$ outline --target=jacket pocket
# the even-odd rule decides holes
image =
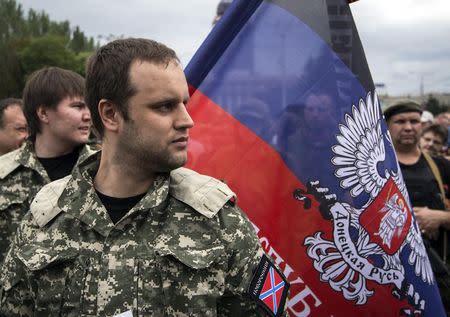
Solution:
[[[17,254],[18,258],[24,265],[30,276],[29,280],[30,286],[34,300],[34,310],[36,316],[95,316],[95,306],[86,301],[89,283],[92,278],[92,265],[89,259],[79,255],[77,250],[71,249],[59,250],[56,248],[48,249],[40,247],[35,246],[22,248]]]
[[[136,258],[135,263],[134,280],[136,287],[136,300],[137,316],[141,317],[154,316],[164,316],[164,313],[166,302],[163,296],[162,287],[162,280],[160,272],[158,270],[159,265],[157,265],[155,258]]]
[[[22,219],[26,212],[28,208],[27,196],[23,193],[8,193],[0,195],[0,227],[2,236],[9,235],[13,234],[19,223]]]
[[[6,209],[11,205],[20,204],[24,203],[27,198],[28,197],[26,193],[8,192],[4,193],[2,193],[0,199],[0,211],[2,211]]]
[[[24,195],[16,194],[9,194],[5,195],[0,195],[0,260],[5,256],[10,247],[11,242],[19,224],[26,212],[28,208],[28,204]]]
[[[167,248],[159,252],[158,264],[160,268],[162,283],[162,288],[167,305],[167,315],[173,315],[180,311],[189,316],[203,316],[212,317],[217,315],[217,299],[222,296],[225,288],[224,284],[227,267],[227,259],[224,253],[224,247],[219,245],[201,249],[177,248]]]
[[[87,257],[83,256],[79,256],[74,260],[67,273],[65,281],[65,287],[62,311],[64,316],[96,316],[97,312],[97,291],[98,263]]]

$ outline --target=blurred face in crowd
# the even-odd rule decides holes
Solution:
[[[320,94],[318,95],[311,95],[307,98],[305,102],[304,115],[305,122],[309,128],[316,130],[329,126],[333,119],[332,117],[333,111],[333,104],[331,98],[326,95]]]
[[[424,133],[420,139],[420,146],[422,150],[430,154],[440,154],[444,145],[444,143],[441,137],[434,133],[430,131],[425,133]]]
[[[28,136],[26,119],[25,118],[22,109],[19,105],[13,104],[7,107],[4,111],[3,116],[3,124],[0,130],[0,155],[7,153],[19,147]]]
[[[129,75],[131,84],[136,92],[128,101],[129,119],[123,121],[123,130],[119,137],[118,148],[125,154],[132,156],[134,163],[139,165],[142,170],[152,173],[169,171],[184,165],[187,160],[187,149],[189,137],[189,129],[193,127],[193,122],[187,111],[186,106],[189,99],[188,87],[183,70],[177,62],[171,61],[168,65],[152,63],[138,60],[131,64]]]
[[[46,109],[48,128],[51,134],[62,141],[75,146],[77,145],[86,143],[89,137],[91,126],[91,121],[90,112],[82,96],[76,97],[66,97],[57,105],[55,109]]]
[[[393,143],[395,148],[415,147],[418,143],[420,138],[421,132],[421,116],[419,112],[406,112],[394,115],[389,119],[388,124],[389,131],[391,135]]]
[[[436,115],[435,122],[438,124],[446,128],[450,125],[450,113],[446,112],[447,113],[442,113],[437,116]]]

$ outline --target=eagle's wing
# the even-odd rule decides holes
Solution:
[[[378,164],[384,161],[386,156],[380,117],[380,109],[377,95],[374,94],[373,102],[369,92],[365,101],[361,99],[358,106],[353,105],[352,110],[352,116],[347,114],[345,117],[345,123],[339,126],[340,134],[336,136],[338,143],[332,149],[335,154],[332,159],[332,162],[336,167],[335,175],[342,180],[340,184],[342,188],[349,189],[352,196],[355,197],[359,195],[364,191],[370,195],[372,199],[376,197],[386,182],[389,175],[386,170],[382,176],[378,169]]]
[[[406,243],[408,243],[411,249],[411,252],[408,259],[409,263],[414,266],[416,275],[421,277],[423,281],[429,284],[433,284],[433,275],[432,270],[422,238],[418,230],[416,222],[412,222],[411,227],[407,235],[406,239]]]

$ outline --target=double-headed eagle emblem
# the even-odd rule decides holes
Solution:
[[[357,208],[347,203],[337,201],[336,196],[318,181],[308,184],[308,192],[316,197],[321,203],[321,212],[326,207],[329,213],[328,218],[333,220],[333,240],[327,240],[322,237],[322,232],[317,232],[312,236],[307,237],[304,242],[308,255],[313,261],[314,267],[320,274],[321,281],[328,282],[333,289],[342,293],[347,300],[352,300],[361,305],[365,304],[374,293],[367,285],[368,280],[385,285],[395,285],[393,294],[399,298],[408,298],[417,311],[423,311],[425,303],[415,291],[413,285],[406,282],[404,264],[399,257],[407,247],[409,253],[408,262],[414,269],[415,274],[428,284],[433,283],[433,275],[424,245],[416,223],[412,219],[412,214],[407,191],[397,162],[396,170],[386,164],[387,150],[392,151],[393,147],[389,133],[383,132],[378,97],[369,93],[364,101],[362,98],[357,106],[352,106],[351,114],[346,114],[343,123],[339,125],[339,133],[336,137],[337,143],[332,147],[333,155],[331,162],[335,167],[335,175],[339,180],[340,187],[348,191],[350,196],[363,201],[362,207]]]

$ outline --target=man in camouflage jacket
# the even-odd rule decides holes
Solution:
[[[161,43],[142,39],[126,39],[112,42],[99,49],[89,61],[87,71],[87,102],[90,106],[94,127],[103,138],[102,152],[85,160],[72,175],[46,185],[36,196],[25,219],[21,224],[12,247],[5,260],[1,276],[0,316],[145,316],[283,316],[288,284],[282,275],[263,252],[250,222],[234,203],[235,195],[226,185],[215,179],[181,167],[187,160],[188,131],[194,125],[185,107],[189,98],[186,80],[175,53]],[[277,309],[273,310],[258,299],[263,285],[268,281],[269,271],[271,278],[278,281]]]
[[[44,68],[31,75],[26,84],[24,91],[24,110],[30,129],[30,138],[18,149],[0,157],[0,264],[9,248],[12,237],[15,232],[20,221],[28,210],[32,199],[43,186],[53,180],[69,174],[76,162],[81,162],[94,152],[88,146],[84,145],[88,139],[91,122],[89,110],[84,103],[84,79],[79,75],[70,71],[57,68]],[[50,160],[51,165],[44,165]]]

